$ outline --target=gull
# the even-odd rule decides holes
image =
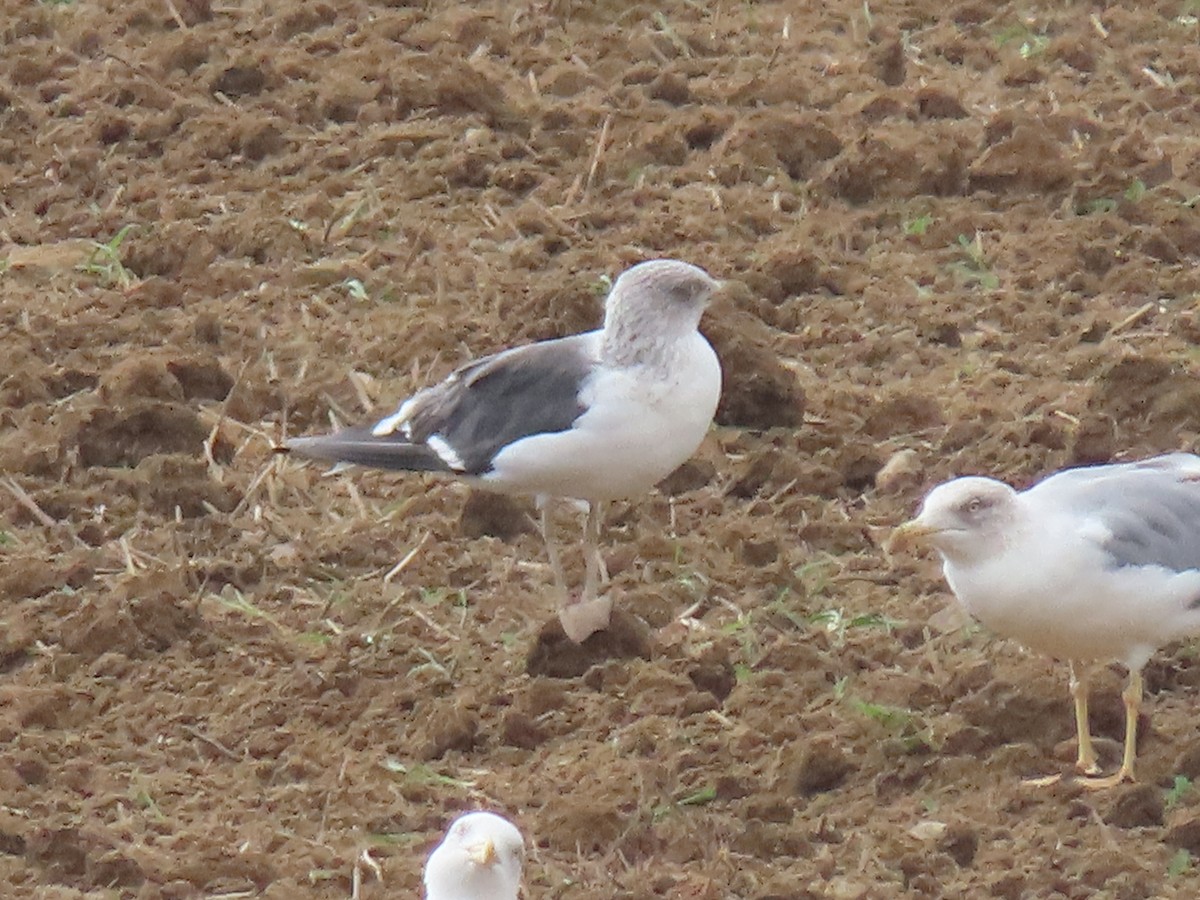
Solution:
[[[489,812],[472,812],[460,816],[448,827],[445,839],[430,853],[424,872],[426,900],[517,900],[521,882],[525,848],[521,833],[511,822],[499,815]]]
[[[1126,717],[1122,762],[1114,775],[1080,779],[1086,787],[1105,788],[1134,779],[1137,719],[1143,695],[1142,669],[1156,650],[1173,640],[1200,633],[1200,456],[1177,452],[1136,462],[1064,469],[1021,492],[998,480],[980,477],[957,478],[935,487],[925,498],[918,516],[897,529],[888,545],[891,550],[902,549],[923,538],[941,554],[946,580],[964,608],[986,626],[1037,651],[1068,662],[1078,741],[1076,769],[1086,777],[1100,774],[1089,731],[1087,678],[1076,675],[1081,662],[1116,659],[1127,667],[1130,677],[1122,694]],[[1051,784],[1058,776],[1031,780],[1036,784]]]
[[[485,490],[535,496],[541,511],[541,529],[555,581],[560,621],[568,637],[578,643],[609,624],[612,598],[598,595],[604,567],[598,544],[604,503],[645,493],[693,455],[710,427],[720,398],[721,370],[717,356],[697,326],[719,283],[696,265],[662,258],[635,265],[618,276],[606,299],[603,326],[596,330],[509,349],[465,364],[440,383],[419,391],[378,422],[329,434],[290,439],[281,449],[311,458],[387,469],[446,473]],[[580,501],[589,509],[584,529],[585,579],[577,599],[568,589],[552,527],[551,504],[556,499]]]

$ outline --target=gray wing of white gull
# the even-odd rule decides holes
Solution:
[[[1155,475],[1169,474],[1178,477],[1200,477],[1200,456],[1182,452],[1176,452],[1136,461],[1079,467],[1062,470],[1046,478],[1035,486],[1043,494],[1062,488],[1069,488],[1077,484],[1093,484],[1098,481],[1146,474]]]
[[[1176,453],[1137,462],[1068,470],[1052,476],[1028,491],[1029,500],[1038,504],[1060,504],[1071,513],[1100,523],[1108,534],[1102,545],[1114,568],[1125,566],[1161,566],[1176,572],[1200,568],[1200,457],[1182,453]]]
[[[350,427],[332,434],[290,439],[284,448],[306,457],[386,469],[437,471],[473,476],[487,474],[496,455],[507,446],[528,436],[566,431],[587,410],[579,396],[596,364],[592,352],[594,332],[514,348],[471,362],[455,371],[442,382],[420,391],[405,402],[396,413],[371,426]]]

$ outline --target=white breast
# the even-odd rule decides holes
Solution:
[[[569,431],[523,438],[500,452],[493,462],[493,470],[481,480],[495,489],[597,501],[624,498],[645,492],[694,454],[712,422],[720,396],[721,372],[717,357],[708,342],[698,333],[681,342],[667,370],[638,367],[599,370],[587,383],[581,397],[587,410]]]
[[[1160,567],[1135,567],[1111,568],[1111,561],[1087,535],[1073,530],[1055,542],[1015,541],[1003,554],[977,566],[947,563],[944,569],[948,582],[965,609],[991,630],[1058,659],[1095,660],[1115,659],[1139,668],[1157,648],[1183,634],[1200,630],[1200,613],[1188,607],[1200,594],[1200,572],[1174,573]]]

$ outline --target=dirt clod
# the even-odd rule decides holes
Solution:
[[[1168,827],[1162,839],[1166,844],[1186,850],[1193,854],[1200,852],[1200,816],[1185,815],[1175,819]]]
[[[979,831],[973,826],[964,824],[956,824],[948,827],[945,833],[938,841],[939,848],[946,853],[961,867],[966,867],[972,865],[978,852],[980,841]]]
[[[726,700],[736,684],[736,674],[730,662],[724,659],[711,659],[695,667],[689,673],[689,677],[697,688],[710,693],[719,701]]]
[[[1139,784],[1122,788],[1112,800],[1112,804],[1104,818],[1113,825],[1124,828],[1159,826],[1163,825],[1164,807],[1162,792],[1155,785]]]
[[[414,737],[414,744],[421,759],[438,760],[450,751],[466,752],[474,747],[479,735],[479,718],[476,713],[453,701],[438,701],[429,705],[417,727]]]
[[[81,423],[72,440],[83,466],[132,467],[153,454],[182,454],[192,456],[201,455],[208,432],[194,408],[180,403],[151,400],[135,400],[117,408],[99,407]]]
[[[533,533],[537,531],[527,505],[507,496],[488,491],[472,491],[464,505],[459,520],[460,533],[470,539],[486,536],[491,536],[510,543],[520,535]]]
[[[502,723],[502,739],[506,744],[523,749],[531,750],[541,745],[547,738],[546,731],[527,715],[517,711],[512,711],[506,715]]]
[[[831,741],[821,740],[807,745],[803,751],[792,774],[794,790],[802,795],[809,796],[831,790],[839,786],[856,767],[841,747]]]
[[[652,643],[650,633],[645,624],[635,616],[618,608],[614,612],[608,629],[593,634],[581,644],[576,644],[566,637],[557,618],[546,623],[542,628],[526,660],[526,672],[532,676],[546,676],[556,678],[573,678],[582,675],[591,667],[610,659],[650,658]]]

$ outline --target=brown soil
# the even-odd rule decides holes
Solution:
[[[1200,417],[1195,341],[1200,335],[1200,28],[1195,0],[1130,4],[945,2],[481,2],[6,2],[0,27],[0,542],[0,894],[6,897],[349,897],[357,866],[363,899],[417,895],[423,857],[456,810],[483,805],[510,813],[530,838],[529,898],[1197,897],[1200,789],[1171,789],[1200,774],[1197,655],[1181,644],[1151,663],[1138,784],[1094,796],[1071,786],[1032,791],[1019,778],[1064,767],[1074,752],[1064,669],[954,618],[934,559],[887,559],[881,541],[931,483],[960,472],[994,472],[1020,484],[1061,465],[1198,445]],[[728,371],[720,428],[662,493],[612,508],[605,537],[620,613],[615,631],[578,650],[556,637],[542,548],[520,509],[474,501],[455,483],[363,472],[347,479],[271,457],[272,439],[376,414],[473,354],[594,325],[602,277],[656,254],[693,260],[734,285],[705,321]],[[1119,671],[1101,671],[1093,718],[1110,766],[1120,731]]]

